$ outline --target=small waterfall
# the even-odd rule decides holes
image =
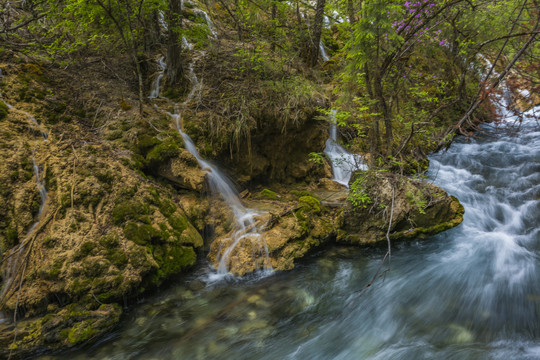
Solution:
[[[166,21],[165,20],[164,12],[163,11],[159,11],[158,14],[158,19],[161,26],[165,31],[168,31],[168,25]]]
[[[362,157],[356,154],[350,154],[347,150],[337,143],[337,128],[335,122],[334,124],[335,118],[336,110],[332,110],[331,117],[332,122],[330,123],[329,138],[326,142],[326,146],[323,153],[327,155],[331,162],[334,176],[333,180],[348,187],[349,180],[353,172],[357,170],[367,170],[367,165],[363,162]]]
[[[41,201],[36,221],[28,229],[26,238],[15,247],[8,252],[7,260],[2,277],[3,279],[3,285],[0,294],[1,299],[11,291],[14,281],[24,276],[24,269],[27,267],[22,267],[23,256],[28,242],[41,220],[42,215],[46,205],[47,197],[47,191],[45,186],[41,179],[41,167],[38,163],[35,156],[36,146],[32,150],[32,159],[34,174],[36,178],[36,185],[41,197]],[[44,142],[48,142],[48,134],[44,128],[39,124],[34,116],[22,110],[16,109],[19,112],[25,115],[28,119],[31,126],[32,130],[40,134]],[[9,321],[0,312],[0,323]],[[17,319],[17,313],[15,312],[13,319],[14,323]],[[9,109],[14,109],[13,107],[5,102]],[[0,99],[3,99],[0,93]]]
[[[319,43],[319,48],[321,57],[324,62],[326,62],[330,60],[330,59],[325,49],[324,42],[323,44],[322,38]]]
[[[180,117],[177,113],[172,115],[176,122],[177,129],[184,141],[185,147],[197,160],[201,168],[207,172],[207,179],[212,192],[221,196],[228,206],[233,212],[236,224],[235,229],[232,235],[232,244],[221,252],[218,258],[219,264],[217,270],[219,274],[228,274],[228,265],[232,252],[241,241],[248,240],[256,244],[264,250],[265,264],[269,264],[268,250],[264,241],[255,224],[255,220],[256,212],[243,206],[234,187],[226,177],[214,166],[202,158],[198,152],[193,142],[189,136],[181,130]]]
[[[213,23],[208,14],[208,13],[203,10],[199,9],[195,9],[195,14],[204,18],[208,28],[211,34],[214,39],[217,39],[218,37],[217,31]]]
[[[151,91],[149,97],[150,99],[154,99],[159,97],[160,95],[160,90],[161,80],[163,79],[166,68],[166,64],[164,61],[164,57],[162,56],[158,61],[158,65],[160,66],[160,70],[158,73],[158,75],[154,81],[153,80]]]
[[[187,50],[191,50],[193,49],[193,45],[192,44],[188,42],[187,38],[184,36],[182,36],[182,42],[184,46],[184,48],[189,49]]]
[[[243,206],[240,200],[237,192],[226,176],[221,173],[218,168],[214,166],[202,158],[199,153],[190,137],[182,130],[180,113],[178,104],[175,104],[174,113],[168,113],[174,121],[178,132],[182,137],[184,141],[185,147],[196,159],[201,169],[207,172],[207,177],[210,188],[212,192],[221,196],[233,213],[235,220],[235,228],[231,237],[232,243],[227,248],[223,249],[218,257],[219,264],[217,269],[218,275],[223,275],[228,274],[230,257],[234,250],[241,241],[249,241],[257,246],[254,248],[259,248],[261,254],[264,258],[263,264],[265,268],[269,268],[269,255],[267,247],[263,237],[258,231],[255,221],[256,212]],[[191,83],[191,89],[185,101],[180,104],[183,108],[190,102],[202,86],[197,77],[192,65],[190,63],[188,77]],[[162,70],[152,86],[152,91],[151,98],[157,98],[160,91],[160,83],[161,77],[166,68],[163,56],[159,62]],[[259,254],[254,254],[255,259]],[[188,42],[183,37],[183,41]]]

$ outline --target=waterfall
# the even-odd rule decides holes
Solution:
[[[174,121],[178,132],[184,141],[185,147],[196,159],[199,165],[207,174],[208,183],[212,192],[222,198],[233,213],[235,221],[235,226],[231,237],[232,243],[226,248],[222,250],[218,256],[218,262],[217,273],[220,275],[228,274],[230,257],[235,249],[241,241],[249,241],[255,244],[264,258],[263,264],[268,269],[269,259],[268,250],[264,239],[258,230],[255,221],[256,211],[243,206],[237,192],[227,177],[216,167],[201,157],[195,145],[190,137],[182,131],[179,103],[174,105],[174,112],[169,114]],[[193,64],[189,64],[188,78],[191,83],[191,89],[185,101],[180,104],[184,108],[201,89],[202,85],[199,81],[193,68]],[[150,98],[155,98],[159,97],[160,89],[160,81],[166,68],[166,64],[163,56],[159,61],[161,70],[158,76],[152,85],[152,90]],[[181,40],[184,42],[187,48],[191,48],[185,37]]]
[[[203,10],[199,9],[195,9],[194,11],[197,16],[200,16],[204,18],[208,28],[211,34],[214,39],[217,39],[218,37],[217,31],[213,23],[208,14],[208,13]]]
[[[180,116],[177,114],[171,114],[175,120],[177,129],[184,141],[185,147],[197,160],[201,168],[207,172],[207,178],[211,191],[221,197],[232,211],[235,219],[235,228],[232,235],[232,244],[221,252],[218,258],[219,264],[217,270],[219,274],[228,274],[228,265],[232,252],[241,241],[248,240],[257,244],[261,247],[264,252],[265,258],[265,263],[269,264],[268,255],[268,250],[265,242],[258,230],[255,224],[255,220],[256,212],[243,206],[238,196],[237,192],[226,176],[221,173],[218,168],[203,159],[200,155],[190,137],[181,130],[180,121]]]
[[[166,65],[164,61],[164,57],[162,56],[158,61],[158,65],[160,66],[160,70],[155,80],[153,81],[149,98],[152,99],[158,98],[160,95],[160,90],[161,80],[163,79],[166,68]]]
[[[337,128],[335,122],[336,110],[332,110],[330,116],[332,121],[330,125],[329,133],[330,137],[326,142],[326,146],[323,153],[327,155],[331,162],[334,176],[333,180],[348,187],[349,180],[353,172],[357,170],[367,170],[367,165],[363,162],[362,157],[356,154],[350,154],[347,150],[337,143]]]
[[[182,42],[185,48],[189,50],[192,50],[193,49],[193,45],[192,44],[188,42],[187,38],[184,36],[182,36]]]
[[[26,245],[40,222],[47,200],[47,191],[45,186],[41,179],[41,167],[37,162],[35,154],[37,146],[32,149],[32,157],[33,169],[36,180],[36,185],[40,195],[41,201],[37,216],[37,220],[31,225],[27,232],[26,238],[16,246],[10,250],[8,255],[6,256],[7,260],[2,276],[3,280],[3,285],[0,294],[0,299],[8,294],[14,282],[20,275],[21,279],[24,275],[24,270],[21,271],[23,256],[25,252]],[[33,131],[39,133],[45,143],[48,141],[48,134],[44,128],[39,124],[34,116],[23,110],[15,109],[20,113],[26,116]],[[9,321],[3,317],[3,313],[0,313],[0,323]],[[9,109],[14,109],[12,106],[5,102],[0,93],[0,99],[6,104]],[[13,321],[16,321],[17,312],[15,312]]]
[[[319,43],[319,47],[322,60],[325,62],[329,61],[330,59],[325,49],[324,44],[322,40],[322,38]]]

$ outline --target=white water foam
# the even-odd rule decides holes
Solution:
[[[335,116],[336,112],[334,109],[331,114],[331,121],[329,133],[330,137],[326,142],[326,146],[323,153],[327,155],[331,162],[334,176],[333,180],[348,187],[349,180],[353,172],[359,170],[368,170],[367,166],[360,155],[350,153],[337,142],[337,128],[335,124]]]

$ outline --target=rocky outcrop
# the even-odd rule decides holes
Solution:
[[[358,246],[387,244],[387,231],[392,241],[420,237],[441,232],[457,225],[462,222],[464,209],[457,199],[449,195],[442,189],[424,180],[417,180],[385,172],[358,172],[353,179],[348,197],[346,191],[336,189],[328,190],[329,181],[319,181],[319,187],[312,189],[312,194],[305,191],[292,191],[287,194],[277,194],[266,189],[255,195],[259,203],[266,204],[267,215],[260,217],[257,222],[262,235],[256,239],[249,237],[241,240],[232,252],[229,271],[237,275],[243,275],[269,265],[275,270],[291,270],[298,259],[303,257],[310,251],[326,243],[335,242]],[[218,252],[231,244],[235,228],[228,233],[217,237],[211,245],[209,259],[217,267]],[[261,251],[261,246],[265,246],[269,259],[265,259],[265,251]]]
[[[463,219],[464,209],[456,198],[448,195],[444,190],[424,180],[416,180],[390,173],[372,172],[358,172],[351,182],[351,193],[349,197],[349,203],[339,215],[340,230],[337,237],[337,242],[358,245],[368,245],[387,241],[386,235],[388,231],[390,239],[405,239],[438,233],[458,225]]]
[[[4,96],[13,107],[0,119],[0,156],[4,161],[0,161],[0,202],[7,205],[0,207],[0,253],[3,257],[2,270],[1,315],[6,316],[7,322],[0,320],[0,358],[11,349],[21,356],[34,351],[70,347],[95,341],[113,328],[119,322],[123,304],[193,266],[197,260],[197,252],[203,245],[203,238],[187,216],[197,217],[192,209],[188,215],[174,198],[173,188],[142,175],[141,170],[155,170],[170,163],[171,174],[182,180],[187,189],[201,189],[204,177],[196,162],[172,133],[149,137],[142,141],[131,121],[115,122],[124,129],[117,140],[117,134],[109,138],[126,145],[113,146],[83,127],[85,121],[77,122],[72,118],[61,123],[48,112],[47,98],[32,97],[27,101],[18,101],[21,87],[39,93],[49,93],[43,79],[33,78],[39,69],[35,69],[17,77],[15,69],[10,72],[8,92]],[[45,205],[40,215],[41,196],[38,189],[33,160],[39,168],[39,180],[48,190]],[[47,128],[48,138],[46,142],[40,130],[43,126]],[[10,323],[16,311],[17,325]]]

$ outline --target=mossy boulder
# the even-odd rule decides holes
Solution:
[[[68,348],[83,344],[91,344],[113,329],[119,321],[122,312],[120,306],[116,304],[102,304],[91,310],[86,309],[75,304],[71,304],[61,308],[57,308],[55,312],[42,317],[20,321],[16,328],[12,327],[5,329],[0,337],[0,355],[7,355],[11,350],[19,357],[33,356],[35,349],[42,348],[57,349]]]
[[[359,245],[382,243],[387,243],[386,234],[390,226],[390,231],[389,235],[391,239],[404,239],[434,234],[462,223],[464,210],[462,206],[456,198],[448,195],[444,190],[424,180],[415,180],[410,178],[389,173],[372,171],[368,173],[356,173],[352,182],[358,184],[359,188],[354,190],[352,185],[349,197],[349,203],[341,213],[339,218],[340,228],[337,238],[337,242]],[[351,194],[355,194],[356,198],[351,198]]]
[[[277,201],[281,200],[281,196],[275,192],[271,190],[267,189],[264,189],[262,190],[256,194],[254,196],[255,199],[270,200]]]

